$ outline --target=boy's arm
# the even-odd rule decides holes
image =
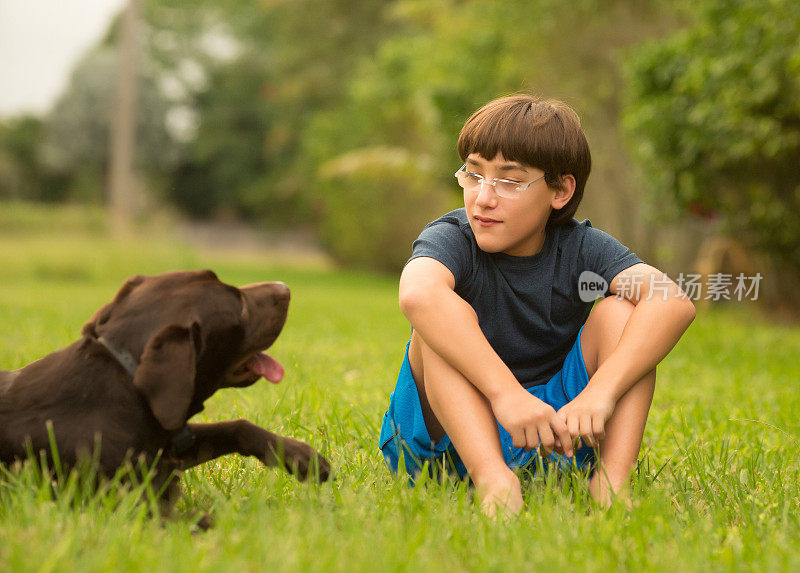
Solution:
[[[518,382],[511,371],[493,349],[480,328],[477,316],[471,306],[454,291],[455,281],[453,274],[445,265],[432,258],[420,257],[408,262],[401,276],[399,292],[401,309],[415,330],[430,348],[464,376],[488,399],[495,417],[511,436],[515,447],[534,449],[541,444],[546,451],[563,448],[568,455],[572,454],[571,440],[565,423],[550,406],[528,393]]]
[[[640,262],[621,272],[612,280],[609,289],[612,294],[623,297],[633,303],[635,307],[615,349],[597,369],[585,389],[572,401],[559,410],[559,414],[567,425],[573,438],[580,436],[587,444],[594,445],[605,436],[604,425],[610,417],[617,402],[636,382],[653,369],[673,348],[695,317],[695,307],[678,286],[657,269]]]

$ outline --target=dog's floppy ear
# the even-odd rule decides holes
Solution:
[[[133,289],[145,280],[143,274],[128,278],[114,297],[113,301],[101,307],[95,313],[82,328],[82,334],[95,337],[98,337],[97,328],[109,320],[113,307],[123,299],[128,296]]]
[[[82,335],[98,338],[97,327],[108,321],[114,302],[105,305],[96,311],[94,315],[90,318],[88,322],[84,324],[81,331]]]
[[[165,430],[174,430],[183,426],[194,394],[194,389],[196,350],[195,338],[199,327],[195,324],[189,327],[174,324],[165,327],[151,338],[145,346],[133,383],[145,398],[155,417]]]

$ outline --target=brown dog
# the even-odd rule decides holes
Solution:
[[[205,424],[187,424],[187,420],[202,410],[204,401],[220,388],[250,386],[262,376],[276,383],[282,379],[284,370],[275,360],[262,352],[276,340],[285,322],[290,296],[289,290],[283,283],[260,283],[238,289],[219,281],[212,271],[198,271],[129,278],[112,302],[102,307],[82,329],[82,339],[17,371],[0,371],[0,462],[8,464],[27,457],[29,451],[51,453],[48,426],[54,434],[61,464],[72,468],[81,457],[96,454],[96,442],[99,438],[99,471],[110,477],[127,461],[142,460],[155,467],[154,487],[161,488],[174,473],[229,453],[254,456],[267,466],[281,465],[303,480],[313,472],[321,481],[329,478],[330,464],[307,444],[276,435],[244,420]],[[178,480],[172,480],[163,498],[173,500]]]

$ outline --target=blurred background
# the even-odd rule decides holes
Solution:
[[[800,3],[795,0],[526,0],[71,0],[0,0],[0,210],[35,204],[79,205],[100,211],[110,232],[135,233],[157,220],[187,238],[234,241],[255,236],[268,243],[317,249],[341,265],[396,273],[410,253],[411,243],[426,223],[462,202],[453,174],[460,164],[454,145],[461,125],[477,107],[496,97],[522,91],[565,100],[579,112],[593,153],[593,168],[578,218],[587,218],[673,277],[686,273],[762,275],[760,299],[769,313],[796,319],[800,304]]]

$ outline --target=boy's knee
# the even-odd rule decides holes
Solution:
[[[617,296],[607,296],[594,305],[590,314],[598,314],[603,316],[607,320],[611,320],[622,321],[626,324],[636,306],[627,299]]]
[[[592,309],[581,334],[581,344],[586,365],[591,376],[606,356],[616,347],[636,305],[625,299],[615,296],[609,296],[596,303]]]
[[[598,302],[592,309],[584,327],[594,334],[598,334],[605,340],[618,341],[636,306],[626,299],[615,296],[609,296]]]

